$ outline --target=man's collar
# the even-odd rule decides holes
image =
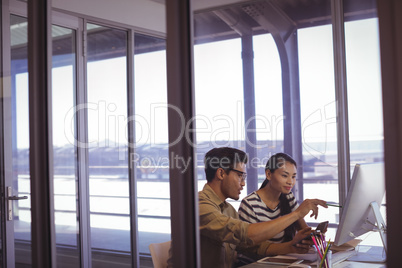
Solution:
[[[211,200],[212,201],[216,204],[221,207],[224,207],[227,203],[226,201],[222,201],[212,188],[207,184],[205,184],[203,190],[204,194],[205,192]]]

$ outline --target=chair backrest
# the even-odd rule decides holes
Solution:
[[[154,268],[165,268],[167,267],[167,263],[169,256],[169,249],[171,244],[171,240],[166,242],[158,243],[153,243],[149,245],[150,252],[152,257],[152,261],[154,266]]]

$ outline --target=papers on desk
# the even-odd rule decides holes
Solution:
[[[272,257],[266,257],[257,261],[257,263],[274,264],[282,266],[288,266],[291,264],[296,264],[301,263],[309,265],[316,265],[317,252],[315,248],[311,247],[308,252],[309,253],[301,254],[293,253],[285,255],[280,255]],[[334,265],[350,257],[355,254],[354,249],[362,241],[358,239],[354,239],[340,246],[331,245],[331,249],[333,252],[332,256],[333,264]]]
[[[362,241],[359,239],[354,239],[340,246],[337,246],[333,244],[331,245],[331,249],[333,252],[333,257],[334,259],[334,254],[337,254],[337,252],[351,251],[355,249],[355,247]],[[310,248],[308,253],[304,254],[295,254],[297,253],[288,254],[285,256],[290,256],[295,258],[313,262],[317,261],[316,260],[316,249],[314,248]],[[350,256],[353,254],[349,254]]]
[[[313,248],[311,248],[308,253],[302,254],[292,253],[294,254],[281,255],[266,257],[257,261],[258,263],[273,264],[284,266],[288,266],[292,264],[306,263],[310,263],[316,261],[316,250]]]
[[[290,256],[301,260],[310,261],[316,261],[317,255],[316,249],[314,248],[310,248],[308,252],[304,254],[291,253],[286,255],[286,256]]]
[[[276,256],[266,257],[257,261],[259,263],[269,264],[273,264],[283,266],[288,266],[292,264],[298,264],[302,262],[304,260],[302,259],[298,259],[294,257],[292,257],[288,255],[278,255]]]

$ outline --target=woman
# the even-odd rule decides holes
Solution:
[[[239,208],[239,216],[242,220],[253,223],[272,220],[287,214],[295,210],[298,206],[296,199],[291,191],[296,181],[297,165],[294,159],[285,153],[278,153],[270,157],[265,168],[266,179],[261,186],[259,190],[253,192],[243,199]],[[269,240],[273,243],[266,249],[266,255],[273,255],[293,253],[306,253],[311,245],[311,241],[306,239],[311,234],[311,229],[302,218]]]

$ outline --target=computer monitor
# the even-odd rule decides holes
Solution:
[[[349,241],[370,231],[379,231],[384,248],[386,252],[386,226],[379,209],[385,194],[385,185],[384,164],[380,161],[379,163],[357,164],[354,169],[352,178],[346,201],[343,208],[340,224],[337,230],[334,242],[335,245],[341,245]]]

